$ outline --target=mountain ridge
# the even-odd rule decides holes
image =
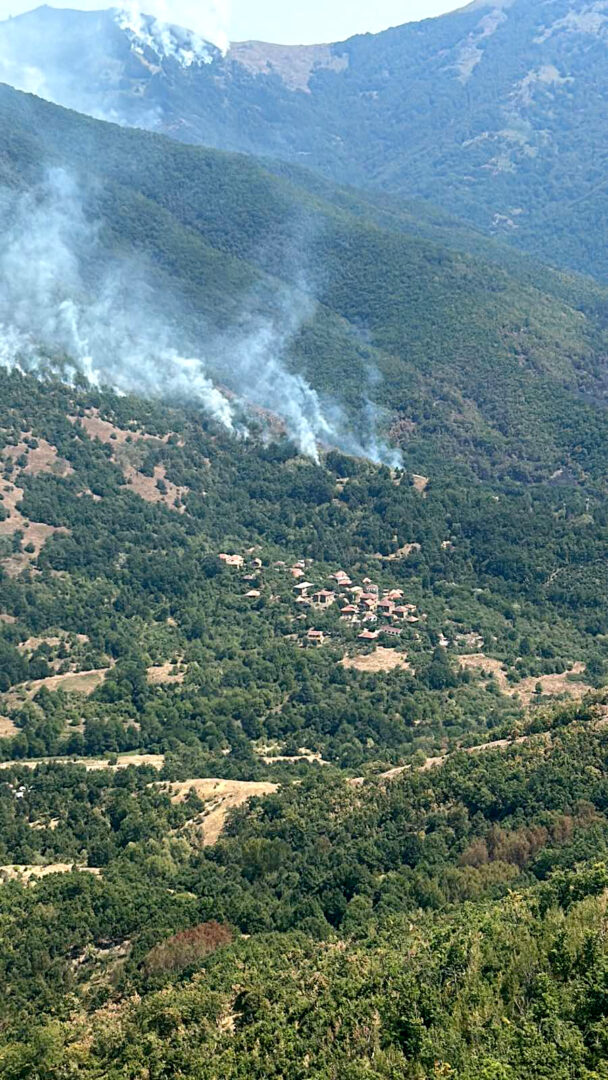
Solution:
[[[93,15],[42,9],[0,26],[0,76],[6,82],[99,117],[162,131],[180,140],[303,164],[336,181],[434,201],[457,216],[546,261],[606,278],[608,274],[604,226],[602,161],[608,157],[601,103],[608,92],[605,58],[608,39],[608,13],[592,0],[550,0],[549,4],[517,0],[507,5],[488,2],[439,17],[328,45],[299,47],[238,43],[225,56],[216,48],[200,63],[179,64],[173,55],[159,56],[145,42],[136,49],[109,12]],[[571,140],[572,115],[578,115],[576,147]]]

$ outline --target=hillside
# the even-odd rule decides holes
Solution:
[[[430,209],[418,221],[413,208],[346,189],[300,168],[193,146],[89,118],[0,86],[0,979],[0,1075],[3,1080],[331,1080],[605,1080],[608,869],[608,524],[607,299],[602,285],[539,265]]]
[[[555,475],[603,480],[605,446],[605,293],[595,285],[514,259],[506,271],[492,246],[487,262],[409,229],[407,219],[389,210],[368,212],[366,200],[333,188],[303,187],[304,176],[278,177],[250,159],[179,145],[163,138],[95,122],[3,87],[0,96],[4,216],[11,243],[6,259],[3,320],[8,327],[18,313],[18,331],[88,366],[87,350],[94,346],[95,376],[129,391],[191,394],[191,370],[175,357],[200,357],[200,372],[285,418],[303,443],[313,438],[390,461],[390,451],[378,445],[389,436],[405,453],[412,472],[434,473],[447,459],[474,473],[544,481]],[[58,298],[35,269],[41,257],[55,268],[64,292]],[[33,252],[30,261],[21,258],[23,229]],[[76,312],[76,330],[61,304]],[[210,388],[202,381],[201,401]],[[160,349],[166,366],[157,367]]]
[[[0,74],[4,81],[57,102],[106,119],[159,130],[183,141],[277,158],[316,169],[334,180],[430,201],[546,261],[607,279],[604,164],[607,152],[603,108],[606,92],[607,16],[603,6],[589,0],[483,0],[446,16],[323,47],[291,48],[255,43],[234,44],[225,57],[211,45],[188,43],[188,35],[173,28],[160,40],[148,25],[139,37],[121,26],[112,12],[89,14],[42,9],[0,25]]]

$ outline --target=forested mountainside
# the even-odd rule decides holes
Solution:
[[[227,55],[175,29],[160,36],[145,21],[136,35],[114,11],[90,14],[42,9],[0,25],[0,73],[5,82],[103,118],[166,132],[177,139],[286,160],[316,169],[335,180],[429,200],[549,262],[606,278],[605,161],[607,151],[603,104],[607,93],[608,11],[598,0],[481,0],[449,15],[328,46],[296,48],[250,43],[233,45]]]
[[[267,442],[267,417],[245,443],[199,412],[13,372],[0,375],[1,481],[0,907],[3,992],[0,1073],[8,1078],[187,1076],[204,1078],[318,1076],[595,1077],[603,1075],[606,855],[605,505],[575,485],[472,484],[449,462],[432,479],[327,451],[317,465],[284,439]]]
[[[160,137],[101,124],[5,88],[0,92],[0,132],[4,145],[1,165],[8,230],[16,213],[30,233],[37,205],[43,241],[46,223],[59,221],[42,262],[53,264],[58,246],[81,260],[80,301],[85,311],[107,273],[108,260],[125,266],[124,285],[114,289],[102,318],[111,326],[120,323],[131,291],[135,297],[128,310],[144,335],[160,314],[180,348],[203,351],[208,368],[229,388],[240,390],[239,354],[253,351],[263,367],[272,351],[284,353],[285,364],[346,411],[363,443],[370,437],[369,399],[379,407],[378,426],[405,450],[411,469],[426,474],[446,453],[479,477],[495,472],[515,479],[548,480],[557,475],[603,483],[605,446],[606,292],[589,281],[552,272],[517,258],[503,269],[491,244],[487,260],[447,245],[443,229],[441,242],[409,230],[407,219],[326,185],[304,188],[305,176],[277,177],[250,159],[180,145]],[[46,278],[28,281],[25,288],[38,296],[38,305],[9,304],[5,321],[19,314],[27,330],[47,334],[57,296],[44,292]],[[48,182],[49,171],[59,168],[68,179],[68,196]],[[141,300],[133,285],[144,265],[148,301]],[[62,235],[65,224],[83,218],[82,236]],[[64,351],[83,347],[80,340],[57,339]],[[261,399],[281,413],[286,401]],[[20,282],[12,259],[7,276]],[[256,335],[260,318],[269,335]],[[31,263],[41,254],[34,246]]]
[[[606,1003],[608,616],[606,609],[608,528],[607,293],[599,283],[545,268],[430,210],[417,222],[411,208],[344,189],[288,163],[267,168],[255,160],[98,122],[2,86],[0,93],[0,968],[0,1076],[9,1080],[226,1080],[365,1080],[607,1080]]]

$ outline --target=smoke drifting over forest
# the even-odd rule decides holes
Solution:
[[[168,300],[149,284],[143,265],[106,256],[97,225],[88,220],[77,184],[63,169],[50,171],[42,185],[25,194],[4,191],[0,196],[0,220],[5,244],[0,259],[0,364],[42,374],[54,369],[70,380],[82,375],[94,386],[109,386],[118,391],[195,404],[228,430],[246,436],[248,411],[252,405],[276,413],[301,452],[317,460],[319,443],[337,446],[347,452],[396,465],[399,458],[375,439],[375,416],[369,410],[365,436],[355,437],[338,404],[324,401],[302,376],[287,369],[288,348],[304,322],[314,314],[314,303],[299,292],[286,290],[269,317],[252,312],[242,319],[238,332],[227,329],[221,336],[211,330],[194,344],[182,336],[179,301]]]

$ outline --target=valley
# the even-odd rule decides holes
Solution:
[[[40,9],[0,24],[0,496],[0,1080],[563,1080],[606,1080],[608,995],[608,341],[602,123],[608,17],[603,0],[479,0],[449,15],[318,47],[216,42],[146,12]]]

